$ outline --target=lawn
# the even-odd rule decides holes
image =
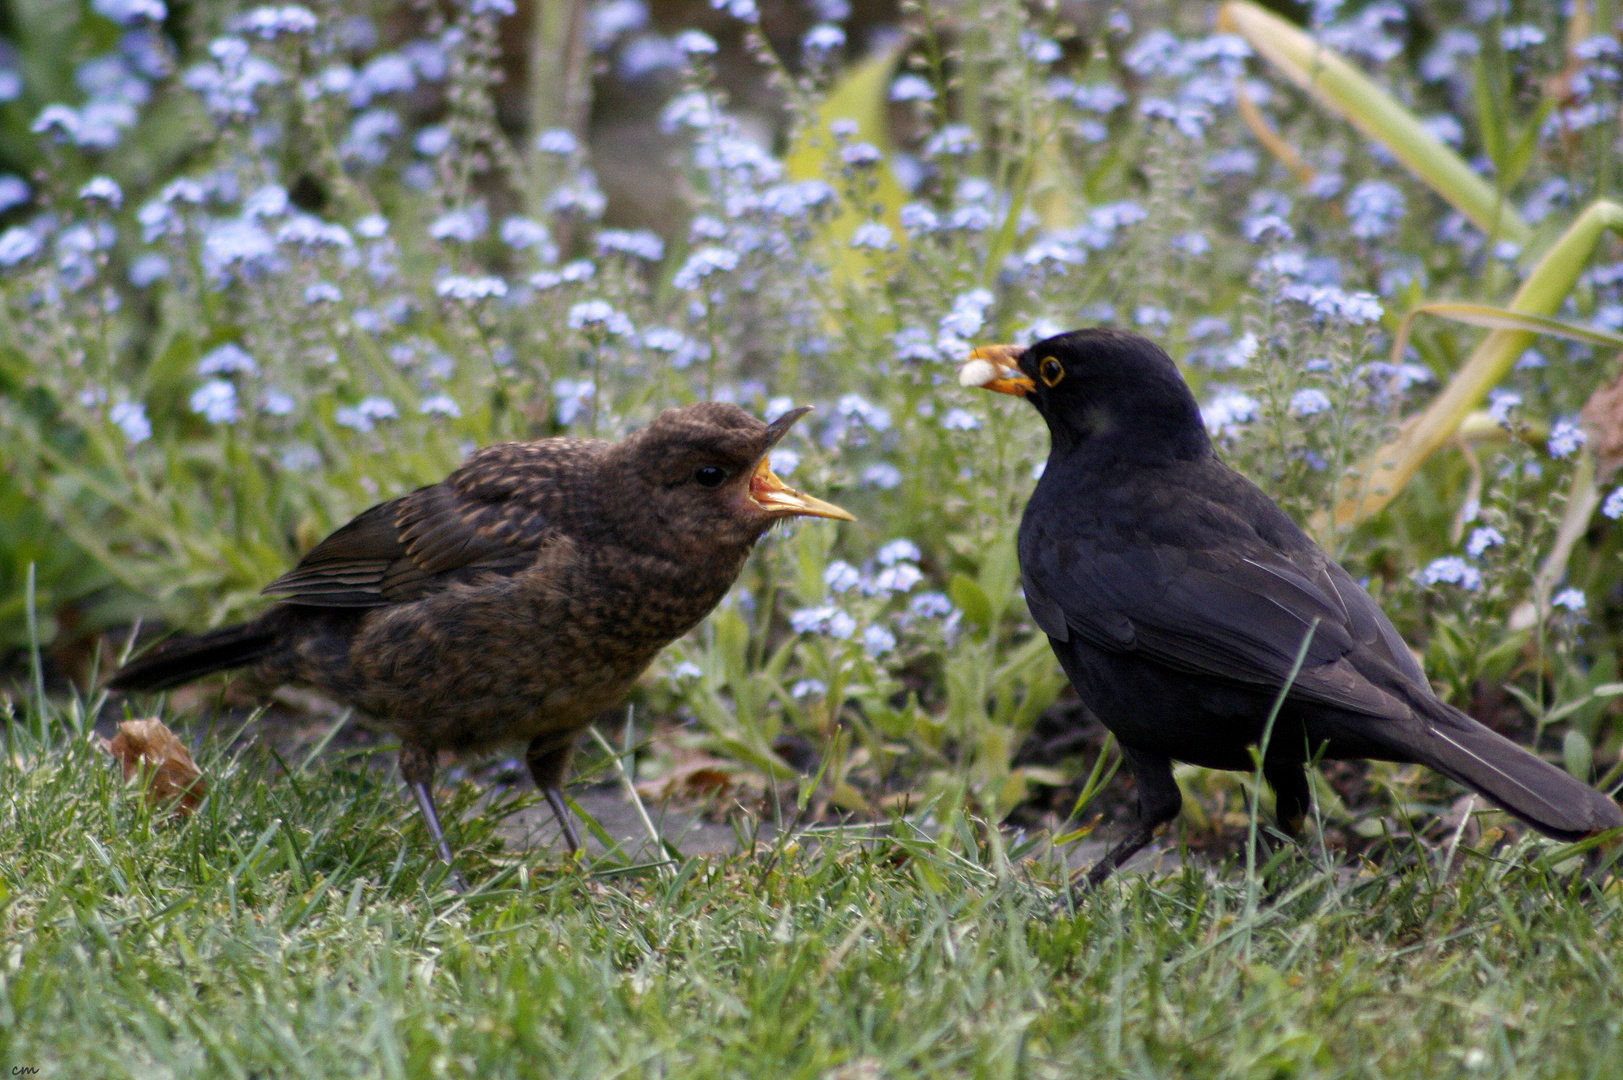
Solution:
[[[1177,859],[1069,895],[1064,852],[1120,835],[1135,796],[1116,749],[1071,693],[1023,599],[1014,530],[1049,449],[1041,420],[1023,402],[960,388],[955,372],[972,348],[1107,322],[1147,335],[1178,361],[1222,456],[1280,502],[1388,611],[1444,699],[1599,788],[1623,783],[1623,388],[1623,159],[1617,134],[1623,63],[1615,1],[1107,5],[991,0],[445,0],[351,0],[315,7],[16,0],[0,27],[0,907],[0,1066],[18,1076],[576,1075],[587,1076],[1613,1076],[1621,1056],[1617,848],[1578,850],[1537,839],[1419,767],[1335,763],[1321,771],[1312,826],[1300,844],[1270,834],[1270,802],[1245,775],[1181,768],[1186,810],[1162,843]],[[769,532],[720,607],[655,661],[628,700],[583,747],[578,792],[635,789],[729,824],[737,841],[720,856],[640,843],[568,861],[506,827],[539,811],[508,761],[445,763],[439,793],[471,892],[454,894],[392,767],[394,747],[312,694],[213,681],[155,699],[98,690],[119,659],[173,631],[204,631],[263,611],[262,586],[366,507],[442,479],[476,448],[508,440],[624,437],[669,407],[709,398],[767,417],[814,405],[771,458],[789,483],[857,514]],[[122,720],[160,718],[198,758],[208,791],[189,817],[144,797],[101,747]]]
[[[753,845],[745,823],[736,855],[656,859],[619,852],[575,865],[502,848],[491,830],[510,802],[452,831],[471,861],[474,891],[454,896],[389,774],[351,758],[278,768],[264,755],[204,754],[213,790],[196,815],[179,824],[147,806],[68,714],[54,714],[43,742],[19,734],[3,767],[4,995],[0,1000],[1,1061],[48,1076],[522,1076],[797,1077],[1008,1076],[1281,1077],[1612,1076],[1623,1030],[1617,879],[1586,877],[1547,842],[1448,853],[1397,840],[1363,864],[1286,846],[1248,873],[1242,857],[1216,863],[1197,857],[1170,875],[1127,874],[1071,902],[1055,887],[1062,876],[1040,841],[999,835],[972,821],[951,841],[901,819],[877,829],[821,827]],[[476,794],[464,784],[451,802],[465,811]]]

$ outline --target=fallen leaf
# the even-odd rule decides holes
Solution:
[[[175,802],[174,811],[177,816],[189,816],[206,794],[206,781],[187,748],[161,720],[153,718],[123,721],[113,739],[103,742],[103,747],[119,761],[127,781],[144,772],[148,778],[146,795],[149,806]]]
[[[640,782],[636,787],[641,798],[657,802],[711,798],[728,795],[738,779],[728,769],[729,763],[724,760],[705,756],[676,766],[663,776],[653,780]]]
[[[1623,465],[1623,378],[1595,389],[1581,413],[1581,424],[1590,437],[1603,480]]]

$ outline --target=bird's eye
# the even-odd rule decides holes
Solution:
[[[1044,384],[1050,387],[1056,386],[1065,377],[1065,370],[1061,362],[1050,356],[1042,361],[1039,368],[1039,374]]]
[[[698,469],[695,473],[693,479],[700,485],[707,488],[714,488],[720,485],[727,477],[727,471],[718,466],[706,466]]]

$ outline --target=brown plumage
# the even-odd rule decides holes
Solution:
[[[450,860],[429,787],[439,753],[525,741],[530,772],[554,809],[572,849],[579,845],[559,790],[577,735],[595,716],[621,699],[661,648],[696,625],[730,589],[755,541],[780,517],[799,515],[852,519],[845,511],[789,489],[770,472],[766,455],[806,409],[796,410],[767,425],[731,404],[705,403],[663,412],[649,427],[618,442],[564,438],[496,445],[479,451],[446,480],[373,507],[326,538],[264,592],[282,601],[246,624],[164,642],[116,672],[108,686],[118,690],[161,690],[218,670],[245,666],[265,685],[305,685],[358,710],[401,737],[400,771],[414,792],[442,858]]]

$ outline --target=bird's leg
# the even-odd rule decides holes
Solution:
[[[1302,762],[1279,759],[1267,759],[1263,765],[1263,776],[1274,792],[1276,804],[1276,819],[1279,830],[1292,837],[1299,836],[1304,825],[1311,798],[1309,785]]]
[[[574,745],[572,738],[558,746],[556,737],[536,736],[527,747],[526,761],[535,783],[547,800],[558,822],[565,842],[571,855],[577,854],[582,848],[581,840],[561,791],[562,781],[572,759]]]
[[[1123,747],[1124,756],[1135,778],[1138,791],[1139,819],[1133,831],[1106,854],[1086,875],[1085,888],[1092,888],[1100,884],[1118,868],[1150,842],[1161,825],[1176,818],[1181,809],[1182,797],[1173,775],[1170,761],[1167,757]]]
[[[467,892],[468,884],[454,864],[452,854],[445,837],[434,800],[431,786],[437,767],[436,752],[424,744],[408,741],[403,743],[398,757],[399,771],[414,795],[438,855],[449,866],[452,885],[456,892]]]

